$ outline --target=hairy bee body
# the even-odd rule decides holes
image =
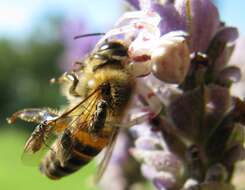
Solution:
[[[76,171],[89,162],[109,144],[114,131],[113,126],[110,126],[111,123],[120,123],[128,104],[129,104],[135,83],[133,76],[124,68],[123,63],[127,58],[127,49],[120,42],[114,42],[112,43],[106,43],[103,45],[94,53],[85,60],[83,71],[78,76],[79,82],[76,88],[76,92],[82,98],[75,98],[78,99],[83,99],[87,97],[95,91],[95,95],[91,97],[91,101],[87,101],[73,111],[73,115],[84,113],[72,128],[66,129],[61,138],[57,139],[48,153],[41,163],[40,168],[41,172],[51,179],[57,179],[70,174]],[[68,109],[69,111],[73,106],[77,104],[72,100]],[[87,108],[91,114],[85,112]],[[94,96],[96,100],[92,100]],[[62,127],[67,128],[67,126]]]

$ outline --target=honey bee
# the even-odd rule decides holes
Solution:
[[[97,176],[100,178],[107,164],[113,148],[119,129],[117,124],[120,124],[129,103],[135,87],[135,79],[128,71],[124,65],[128,60],[127,46],[120,41],[107,41],[103,44],[95,51],[84,60],[83,67],[77,71],[72,71],[68,73],[64,73],[57,81],[63,83],[66,90],[68,88],[70,103],[67,108],[63,111],[58,112],[51,109],[40,109],[32,108],[20,110],[7,119],[9,123],[13,123],[18,118],[26,121],[39,123],[26,143],[24,150],[24,154],[35,154],[43,149],[51,134],[55,134],[58,136],[41,162],[40,167],[41,172],[51,179],[59,179],[77,171],[89,162],[107,146],[107,151],[104,158],[101,163]]]

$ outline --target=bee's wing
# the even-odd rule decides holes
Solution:
[[[62,131],[67,128],[77,127],[77,123],[78,121],[81,126],[79,127],[87,127],[87,125],[82,125],[82,124],[87,122],[90,121],[92,115],[96,108],[96,103],[100,97],[100,93],[98,93],[99,89],[99,86],[97,89],[93,91],[93,92],[80,102],[73,107],[66,111],[54,120],[49,123],[52,125],[61,125],[63,126]]]
[[[107,167],[113,152],[116,142],[117,137],[119,133],[119,128],[116,128],[116,126],[113,130],[109,143],[106,148],[104,155],[104,156],[101,161],[98,167],[98,170],[95,177],[95,183],[99,183],[99,182],[103,176],[104,173]]]
[[[57,138],[58,135],[62,135],[65,129],[69,128],[72,132],[72,134],[76,134],[76,130],[87,130],[88,125],[87,124],[90,120],[94,110],[99,97],[100,97],[99,88],[98,88],[84,99],[73,107],[66,111],[62,114],[54,119],[47,122],[46,126],[51,126],[51,132],[45,135],[45,139],[41,139],[37,140],[37,136],[31,135],[27,141],[22,155],[22,160],[25,165],[35,165],[39,164],[41,160],[45,155],[48,151],[52,151],[52,145]],[[77,122],[80,122],[78,127]],[[38,148],[35,148],[35,144]]]

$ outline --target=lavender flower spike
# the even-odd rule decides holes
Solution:
[[[160,29],[162,34],[165,34],[171,31],[179,30],[183,30],[190,34],[190,48],[192,52],[199,51],[204,51],[207,49],[210,42],[212,38],[217,31],[220,25],[219,16],[217,9],[210,0],[177,0],[175,1],[162,1],[164,2],[151,1],[151,9],[157,12],[161,16],[162,20],[160,24]],[[131,5],[137,9],[141,9],[140,4],[141,0],[127,0]]]
[[[233,27],[228,27],[220,20],[218,11],[211,0],[126,0],[135,10],[122,15],[113,28],[107,32],[96,45],[94,51],[106,40],[120,40],[127,48],[127,59],[120,68],[127,70],[129,74],[137,79],[134,98],[132,102],[133,108],[128,111],[128,116],[124,121],[136,126],[130,128],[128,133],[123,140],[119,141],[122,146],[118,146],[110,163],[112,169],[107,171],[105,182],[120,190],[134,189],[133,187],[142,182],[142,176],[159,190],[233,190],[232,178],[236,171],[235,167],[238,162],[245,159],[245,150],[244,146],[245,136],[245,102],[244,97],[239,98],[232,95],[231,86],[242,78],[242,74],[237,66],[228,66],[229,61],[234,49],[238,35],[238,30]],[[115,179],[114,183],[110,183],[111,178]],[[133,117],[143,113],[142,117]],[[133,173],[131,168],[137,168]]]
[[[189,32],[191,36],[190,45],[192,52],[199,51],[203,52],[207,49],[210,42],[212,38],[217,31],[220,25],[218,10],[217,9],[210,0],[176,0],[175,3],[176,10],[178,11],[182,19],[184,19],[186,28],[188,32]]]
[[[161,37],[177,30],[185,31],[188,35],[186,51],[181,51],[181,46],[176,47],[175,52],[189,52],[182,55],[178,54],[182,60],[188,55],[191,67],[187,67],[187,74],[183,76],[181,80],[177,82],[175,88],[182,92],[175,94],[171,90],[162,94],[161,90],[174,81],[166,79],[166,61],[168,57],[163,56],[166,51],[158,51],[158,56],[162,55],[161,59],[156,59],[150,54],[153,67],[151,78],[148,76],[142,79],[159,97],[162,102],[167,102],[160,114],[146,123],[135,128],[142,132],[136,134],[135,147],[130,149],[130,153],[141,165],[142,174],[159,190],[191,190],[196,189],[205,190],[210,189],[231,190],[235,189],[231,182],[236,163],[244,159],[245,151],[244,146],[245,100],[232,96],[230,88],[234,83],[239,81],[242,75],[238,67],[228,65],[229,59],[233,52],[238,34],[237,28],[228,27],[220,21],[218,10],[210,0],[147,1],[147,5],[143,6],[144,0],[127,0],[136,10],[143,11],[148,10],[158,14],[161,19],[157,26]],[[150,100],[138,92],[142,105],[151,105]],[[178,70],[177,59],[171,59],[173,70]],[[162,80],[157,82],[154,77]],[[138,41],[133,42],[140,46]]]

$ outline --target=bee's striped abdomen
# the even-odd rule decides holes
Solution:
[[[61,138],[57,140],[54,146],[54,150],[49,152],[49,153],[44,160],[41,165],[41,171],[47,176],[52,179],[58,179],[62,177],[70,174],[78,170],[85,165],[90,161],[107,145],[109,140],[110,132],[106,134],[103,130],[106,118],[107,106],[107,102],[102,100],[97,103],[96,107],[96,111],[92,115],[90,120],[89,118],[88,131],[76,130],[72,131],[68,129],[65,130]]]
[[[41,172],[51,179],[59,179],[72,173],[75,172],[88,163],[103,149],[105,145],[102,144],[107,143],[108,140],[105,138],[98,137],[97,141],[95,142],[99,143],[99,146],[94,146],[96,145],[94,141],[91,136],[87,135],[84,132],[84,135],[89,138],[83,138],[81,142],[78,138],[74,139],[71,152],[69,157],[62,165],[58,158],[55,150],[49,152],[47,156],[46,156],[41,164],[40,168]],[[60,144],[56,145],[60,147]]]

